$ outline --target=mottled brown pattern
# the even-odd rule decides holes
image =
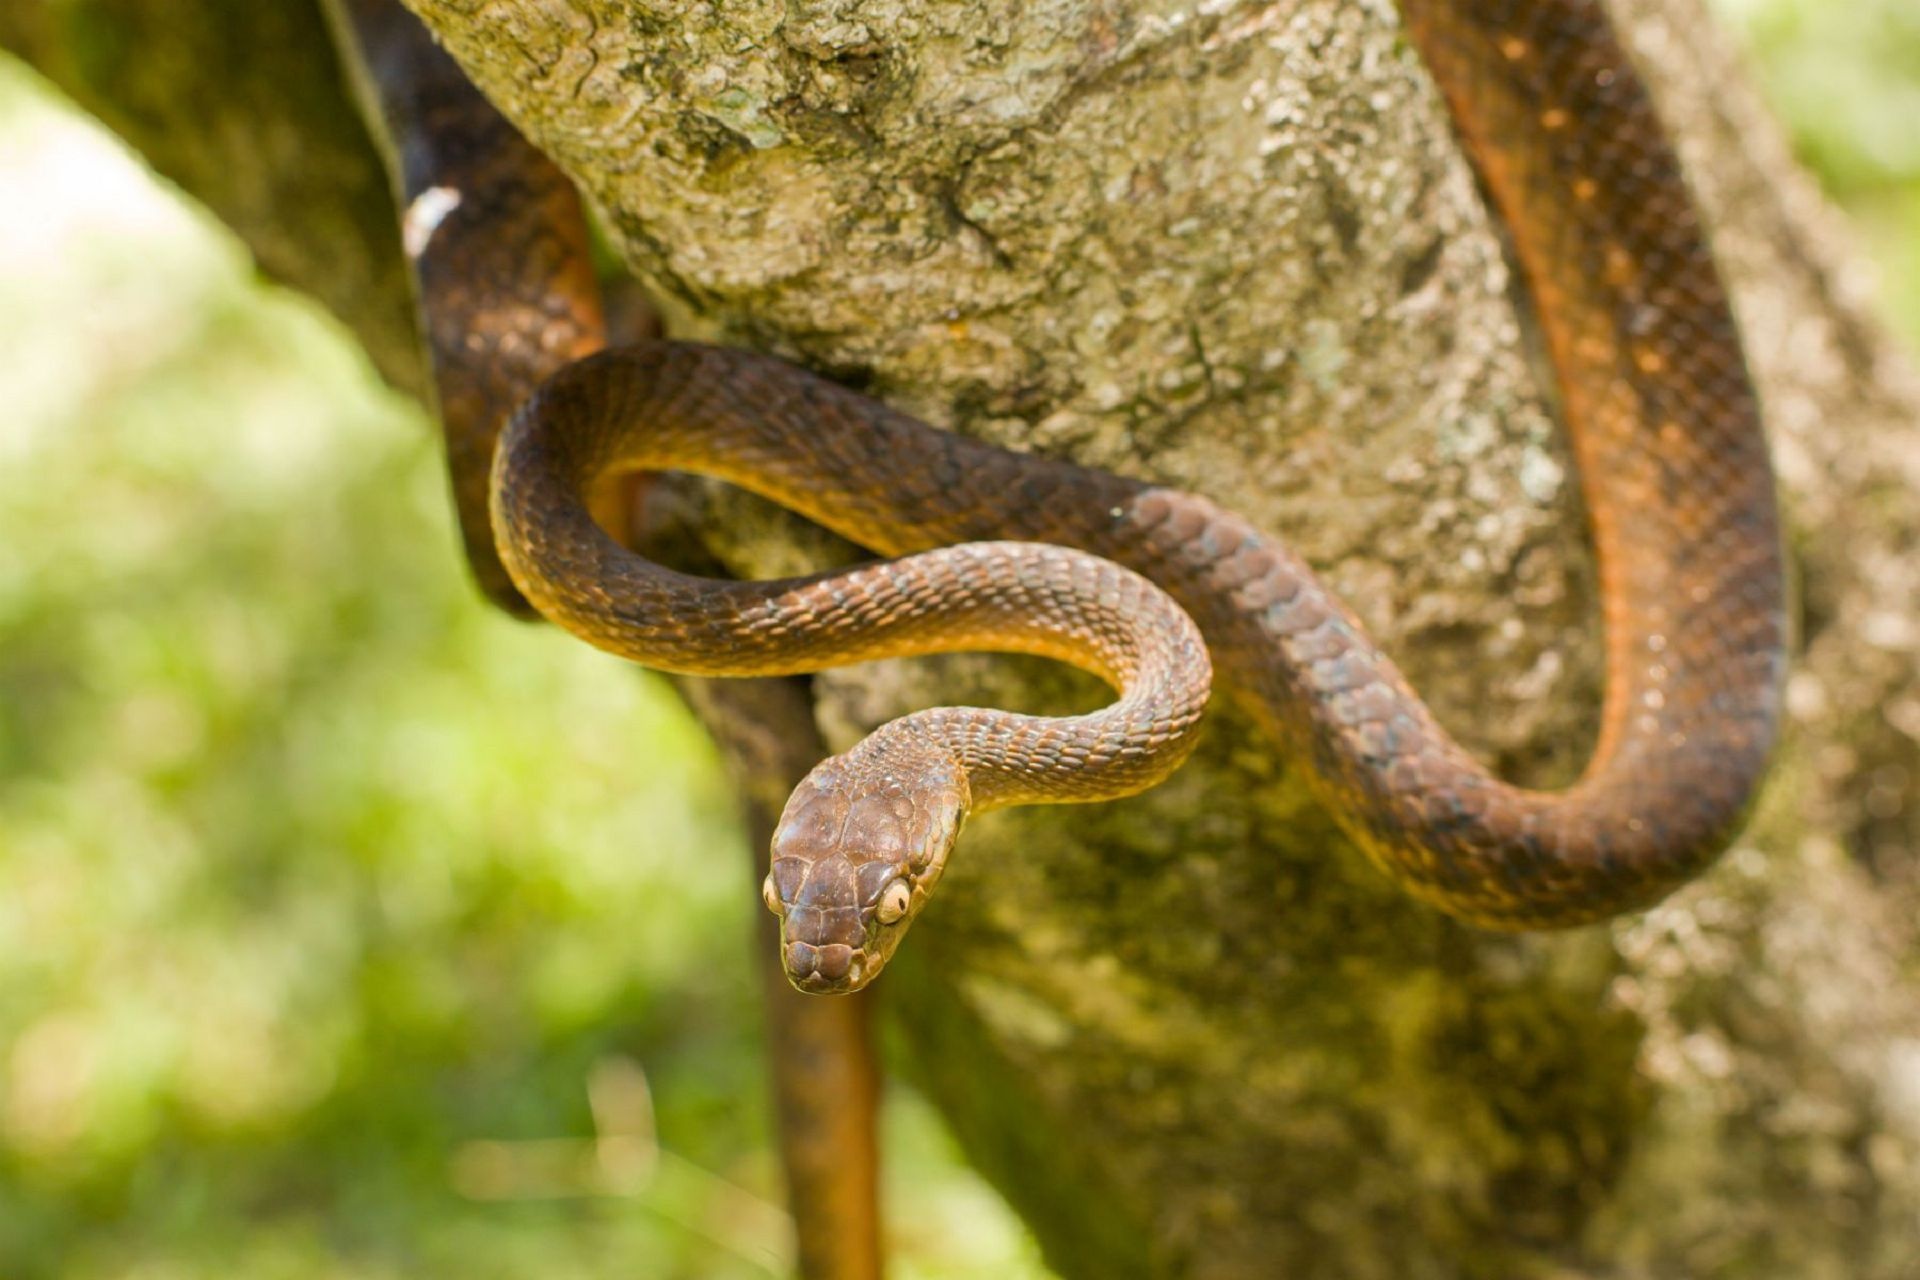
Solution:
[[[977,620],[997,602],[950,578],[925,590],[973,619],[946,635],[923,614],[905,631],[846,585],[889,574],[906,597],[938,558],[791,587],[742,589],[673,578],[597,539],[571,495],[602,467],[659,466],[709,472],[758,491],[876,550],[894,556],[972,540],[1008,537],[1080,547],[1137,569],[1169,590],[1196,618],[1226,679],[1289,752],[1307,761],[1321,796],[1356,840],[1409,891],[1468,921],[1495,928],[1568,927],[1646,904],[1702,869],[1730,839],[1749,803],[1774,738],[1784,655],[1783,585],[1771,473],[1731,317],[1683,181],[1642,86],[1592,0],[1409,1],[1402,12],[1508,222],[1555,361],[1601,563],[1610,665],[1602,738],[1586,774],[1566,793],[1535,793],[1500,783],[1452,741],[1350,612],[1289,549],[1204,499],[952,437],[772,359],[659,343],[597,358],[563,372],[520,416],[496,464],[498,533],[515,576],[551,617],[597,644],[669,667],[748,675],[944,647],[1009,647]],[[1059,775],[993,781],[1027,799],[1092,799],[1106,784],[1069,767]],[[1017,580],[1052,561],[1037,550],[1008,548],[998,561]]]
[[[814,770],[795,792],[774,838],[766,901],[783,919],[784,958],[792,981],[806,991],[855,991],[879,973],[945,868],[947,854],[968,814],[1012,804],[1102,800],[1135,793],[1166,777],[1192,750],[1211,684],[1209,657],[1197,628],[1167,595],[1127,567],[1063,546],[939,537],[900,542],[912,518],[871,492],[846,450],[903,443],[852,429],[892,422],[941,448],[962,442],[905,419],[875,415],[878,405],[772,360],[686,344],[646,343],[584,359],[546,383],[501,438],[493,506],[503,561],[539,611],[599,647],[662,670],[698,676],[778,676],[885,657],[979,650],[1031,653],[1081,665],[1122,692],[1113,705],[1080,717],[1037,717],[969,707],[941,707],[900,718]],[[585,499],[611,477],[635,470],[702,470],[758,491],[860,542],[905,558],[792,581],[730,582],[678,574],[621,546],[594,521]],[[952,504],[925,490],[926,516]]]
[[[521,414],[496,464],[496,516],[504,559],[538,608],[594,642],[671,670],[754,675],[947,648],[1013,648],[1081,661],[1128,690],[1108,712],[1061,722],[950,708],[897,722],[799,787],[776,841],[767,894],[783,921],[787,970],[800,986],[839,991],[870,981],[922,905],[969,805],[1091,799],[1148,783],[1185,752],[1203,693],[1174,681],[1145,694],[1139,677],[1177,675],[1187,640],[1157,645],[1130,610],[1151,610],[1177,632],[1180,618],[1133,576],[1029,543],[1075,546],[1135,568],[1167,589],[1197,620],[1227,683],[1309,773],[1332,814],[1409,891],[1464,919],[1497,929],[1572,926],[1649,902],[1704,867],[1733,834],[1754,793],[1775,733],[1785,645],[1784,596],[1771,475],[1731,316],[1689,197],[1645,92],[1594,0],[1403,0],[1402,13],[1510,230],[1556,369],[1602,567],[1609,675],[1601,739],[1584,777],[1562,794],[1526,792],[1495,780],[1450,739],[1344,605],[1285,547],[1204,499],[949,436],[772,359],[680,344],[646,344],[564,369]],[[801,582],[733,585],[675,575],[614,545],[585,512],[590,492],[604,474],[645,467],[706,471],[763,492],[889,556],[978,540],[1028,540],[908,559]],[[469,484],[492,428],[453,460]],[[1128,734],[1144,726],[1165,750],[1148,759]],[[881,918],[889,890],[906,885],[898,919]],[[1066,604],[1063,620],[1031,611]]]

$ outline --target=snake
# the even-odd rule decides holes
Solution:
[[[1081,717],[1036,717],[980,708],[936,708],[897,719],[815,769],[794,792],[773,838],[763,896],[781,921],[782,959],[793,985],[819,993],[857,990],[876,978],[928,901],[967,817],[1003,805],[1100,801],[1153,785],[1191,752],[1214,676],[1301,772],[1352,843],[1405,892],[1470,925],[1495,930],[1569,929],[1647,906],[1704,870],[1741,830],[1777,738],[1787,646],[1783,550],[1771,463],[1736,324],[1698,211],[1649,93],[1598,0],[1398,0],[1403,29],[1438,87],[1507,235],[1548,351],[1597,557],[1606,671],[1598,741],[1577,781],[1557,792],[1522,788],[1499,779],[1452,738],[1345,602],[1284,542],[1203,496],[947,433],[772,356],[681,342],[650,342],[594,354],[562,366],[519,407],[490,449],[494,551],[531,607],[590,643],[655,668],[704,675],[758,676],[963,648],[1039,653],[1090,669],[1117,689],[1114,703]],[[808,578],[746,584],[684,575],[621,545],[592,516],[590,498],[611,476],[667,470],[709,474],[768,497],[884,558]]]

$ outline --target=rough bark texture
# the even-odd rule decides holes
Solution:
[[[1920,843],[1920,391],[1866,319],[1824,212],[1692,0],[1620,0],[1630,37],[1670,112],[1734,284],[1785,481],[1804,604],[1791,733],[1754,826],[1716,872],[1649,915],[1560,937],[1495,938],[1458,927],[1398,895],[1357,859],[1262,741],[1222,714],[1197,762],[1150,797],[1097,809],[1010,812],[979,821],[884,988],[890,1019],[919,1079],[1067,1276],[1907,1276],[1920,1248],[1920,1012],[1912,987]],[[1513,277],[1435,96],[1384,0],[946,0],[413,0],[496,102],[579,178],[676,331],[772,349],[826,369],[956,429],[1194,488],[1293,538],[1358,606],[1449,725],[1518,778],[1544,783],[1569,777],[1592,734],[1599,652],[1581,518]],[[835,746],[907,706],[957,699],[1052,707],[1091,695],[1045,668],[983,660],[870,669],[815,680],[817,715]],[[840,551],[744,502],[715,497],[715,541],[741,573],[784,572]],[[54,14],[152,6],[39,2],[0,19],[0,35],[68,83]],[[142,127],[156,140],[194,115],[158,110]],[[239,23],[243,6],[218,6],[197,20]],[[251,147],[268,181],[278,152]]]

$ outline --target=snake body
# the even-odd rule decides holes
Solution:
[[[558,619],[622,648],[660,643],[692,650],[683,666],[718,672],[743,653],[756,673],[800,602],[867,630],[867,648],[883,652],[891,608],[914,600],[915,644],[939,646],[939,600],[970,591],[977,625],[1007,614],[1034,647],[1085,663],[1130,689],[1131,709],[1068,728],[963,710],[939,713],[938,729],[991,740],[1018,728],[1023,775],[978,786],[942,734],[895,728],[803,783],[777,833],[766,893],[781,918],[785,971],[801,986],[835,991],[870,981],[921,904],[970,801],[1089,798],[1086,758],[1107,787],[1143,786],[1189,747],[1206,665],[1177,611],[1124,571],[1038,548],[1000,545],[784,588],[740,588],[667,576],[613,548],[581,521],[582,483],[526,488],[543,449],[598,458],[585,472],[658,460],[773,489],[881,552],[899,555],[974,539],[1033,539],[1095,551],[1161,582],[1199,623],[1224,685],[1301,761],[1334,814],[1393,878],[1454,914],[1498,928],[1574,924],[1648,901],[1702,867],[1729,838],[1758,780],[1776,723],[1785,631],[1778,537],[1766,455],[1733,324],[1684,186],[1640,83],[1593,0],[1400,0],[1408,32],[1438,83],[1509,230],[1549,342],[1601,560],[1609,661],[1603,738],[1581,782],[1559,796],[1517,791],[1491,778],[1451,742],[1346,610],[1283,545],[1201,498],[961,440],[766,357],[668,343],[621,351],[568,370],[528,408],[499,463],[505,557]],[[500,427],[541,381],[604,341],[578,202],[564,176],[494,112],[392,0],[332,0],[345,47],[357,47],[375,115],[391,134],[467,555],[488,597],[515,613],[529,608],[496,552],[487,501]],[[862,1004],[791,997],[775,1062],[802,1275],[867,1280],[880,1274],[873,1140],[873,1065],[857,1027]],[[833,620],[789,666],[852,660]],[[1047,634],[1042,606],[1059,595],[1093,636]],[[907,914],[893,917],[888,891],[908,884]],[[670,458],[656,452],[661,434],[681,437]]]
[[[774,360],[722,349],[660,342],[609,351],[571,365],[541,387],[502,438],[495,470],[494,514],[502,560],[538,611],[594,645],[658,669],[697,676],[778,676],[885,657],[987,649],[1036,654],[1079,664],[1122,691],[1114,705],[1079,717],[1036,717],[980,708],[940,707],[896,720],[813,771],[796,791],[774,837],[766,900],[783,919],[783,953],[789,977],[805,991],[856,990],[880,970],[937,881],[966,816],[1010,804],[1104,800],[1154,785],[1189,755],[1212,686],[1208,652],[1194,623],[1154,584],[1118,563],[1062,545],[934,536],[915,530],[914,493],[892,486],[880,493],[845,450],[908,448],[901,456],[932,464],[928,449],[962,442]],[[612,475],[635,470],[702,471],[750,488],[865,545],[902,558],[794,581],[736,582],[682,575],[619,545],[593,519],[586,498]],[[1025,484],[1035,476],[1019,455],[992,450],[993,471],[953,454],[963,487],[997,472]],[[939,468],[920,474],[927,517],[978,510],[978,499],[959,507]]]
[[[1347,608],[1287,546],[1202,497],[960,439],[769,357],[665,342],[597,356],[565,369],[524,408],[503,438],[494,469],[499,548],[515,580],[543,614],[594,643],[656,665],[708,674],[762,674],[953,646],[1042,650],[1032,628],[1072,642],[1051,650],[1102,671],[1096,615],[1015,617],[1009,601],[1036,603],[1063,574],[1054,543],[1128,566],[1171,593],[1199,625],[1224,682],[1294,759],[1351,838],[1409,892],[1474,925],[1506,929],[1576,926],[1651,902],[1704,867],[1733,836],[1766,765],[1778,718],[1786,636],[1780,540],[1768,455],[1732,316],[1681,173],[1644,88],[1594,0],[1401,0],[1406,28],[1438,82],[1510,232],[1551,352],[1600,561],[1608,678],[1599,743],[1581,779],[1561,793],[1505,785],[1455,743]],[[783,917],[789,975],[808,989],[848,990],[872,978],[923,901],[968,804],[1096,799],[1154,780],[1187,750],[1204,664],[1142,702],[1131,692],[1102,716],[1050,722],[980,710],[941,711],[958,737],[885,731],[802,786],[775,841],[768,904]],[[795,584],[745,586],[679,577],[616,546],[586,518],[583,496],[606,473],[652,466],[708,472],[757,490],[897,561]],[[980,753],[967,744],[1019,739],[1020,750]]]
[[[847,990],[872,980],[927,897],[965,813],[998,804],[1093,799],[1151,784],[1190,750],[1211,654],[1223,684],[1297,761],[1350,837],[1406,890],[1465,920],[1497,929],[1572,926],[1646,904],[1702,869],[1732,837],[1754,792],[1776,731],[1785,646],[1783,569],[1770,467],[1732,316],[1685,184],[1647,94],[1595,0],[1400,0],[1406,30],[1441,89],[1511,238],[1551,354],[1599,558],[1608,663],[1600,741],[1581,779],[1558,794],[1517,789],[1493,777],[1450,738],[1350,611],[1287,546],[1201,497],[962,439],[768,357],[667,342],[608,352],[565,367],[520,411],[493,460],[498,551],[518,588],[547,616],[595,643],[675,671],[755,675],[962,646],[1049,653],[1092,668],[1124,689],[1118,703],[1090,717],[1046,721],[973,708],[923,712],[819,769],[796,793],[776,840],[766,895],[781,917],[788,974],[807,989]],[[587,516],[587,498],[603,476],[640,467],[704,471],[756,489],[896,560],[797,583],[731,584],[676,575],[616,545]],[[500,416],[479,415],[454,457],[457,488],[469,493]],[[1169,592],[1205,635],[1203,652],[1181,618],[1136,573]]]

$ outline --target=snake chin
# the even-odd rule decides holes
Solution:
[[[766,904],[781,919],[781,959],[791,985],[807,993],[848,993],[861,989],[882,971],[926,901],[965,820],[970,798],[965,770],[944,746],[911,730],[911,717],[884,727],[849,752],[819,764],[792,794],[773,836],[769,871],[762,889]]]

